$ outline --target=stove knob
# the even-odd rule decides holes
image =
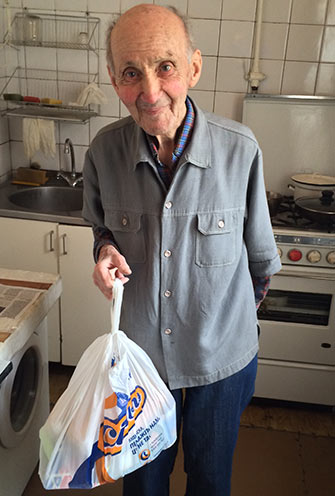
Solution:
[[[309,251],[307,255],[307,260],[312,263],[316,263],[320,261],[321,259],[321,254],[320,252],[316,250],[311,250],[313,251]]]
[[[331,251],[333,252],[329,252],[326,257],[327,262],[333,265],[335,265],[335,251]]]
[[[280,258],[281,258],[283,253],[281,249],[282,248],[277,247],[277,251]]]
[[[288,253],[288,259],[295,262],[301,260],[302,256],[302,252],[299,250],[295,249],[291,249]]]

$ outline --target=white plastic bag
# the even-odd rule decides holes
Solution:
[[[165,449],[171,446],[176,440],[176,416],[174,399],[159,375],[150,359],[143,350],[118,329],[123,287],[118,279],[114,288],[114,299],[112,305],[112,331],[96,339],[83,354],[75,370],[67,388],[54,407],[45,424],[40,431],[40,457],[39,474],[45,489],[88,488],[114,481],[153,460]]]

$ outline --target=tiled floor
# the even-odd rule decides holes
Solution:
[[[273,403],[258,400],[254,400],[243,415],[234,462],[232,482],[232,496],[335,496],[335,414],[319,408]],[[51,396],[51,404],[55,402],[66,386],[73,369],[52,365],[50,370]],[[46,491],[42,488],[36,471],[27,486],[23,496],[46,496],[54,494],[60,496],[87,496],[89,492],[80,490],[68,490]],[[182,454],[179,453],[171,482],[171,496],[184,496],[185,481]],[[122,496],[122,480],[112,485],[102,486],[91,491],[92,496]]]

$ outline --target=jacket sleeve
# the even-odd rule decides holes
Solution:
[[[257,147],[257,152],[253,160],[250,171],[247,195],[247,204],[244,231],[244,238],[248,253],[249,263],[249,267],[252,277],[264,277],[273,275],[281,269],[281,264],[274,238],[270,218],[267,201],[263,175],[263,167],[261,150]]]

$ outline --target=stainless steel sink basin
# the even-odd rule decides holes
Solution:
[[[35,211],[48,213],[78,211],[82,209],[83,203],[83,189],[81,188],[54,186],[39,186],[41,187],[26,188],[12,193],[9,197],[10,202],[18,206]]]

